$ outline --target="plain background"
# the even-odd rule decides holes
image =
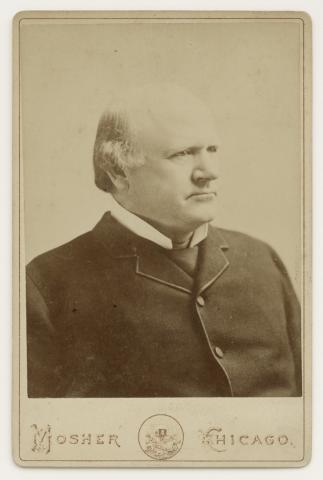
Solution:
[[[254,21],[228,20],[209,23],[107,23],[93,20],[91,24],[64,24],[60,21],[25,20],[21,28],[21,73],[22,151],[24,170],[26,260],[68,241],[93,227],[108,206],[108,197],[95,187],[93,178],[92,151],[98,120],[110,97],[127,88],[148,83],[169,82],[183,85],[208,104],[214,114],[220,139],[220,179],[216,225],[242,231],[266,241],[276,249],[286,265],[299,295],[301,264],[301,177],[302,155],[301,92],[301,23],[297,21]]]
[[[320,427],[322,423],[322,383],[320,378],[322,374],[322,359],[319,342],[322,337],[322,328],[319,323],[322,310],[320,295],[323,287],[322,280],[323,261],[318,246],[323,240],[323,229],[319,223],[320,209],[323,205],[322,182],[322,168],[317,163],[323,146],[320,142],[319,119],[323,113],[322,94],[318,88],[322,81],[322,65],[319,71],[319,60],[322,56],[322,39],[319,30],[323,28],[321,0],[311,1],[267,1],[263,0],[253,1],[208,1],[190,2],[172,1],[120,2],[89,1],[39,1],[13,1],[8,5],[1,5],[1,46],[2,68],[1,129],[2,133],[1,148],[1,213],[2,229],[5,233],[1,241],[1,318],[2,322],[1,339],[1,428],[0,451],[1,473],[7,478],[56,478],[57,474],[62,478],[100,478],[112,476],[116,478],[193,478],[226,478],[230,479],[255,478],[267,479],[272,478],[290,479],[305,478],[319,478],[323,465],[323,437]],[[314,85],[314,182],[315,218],[314,245],[315,249],[314,266],[315,292],[314,317],[314,419],[313,430],[314,434],[313,459],[309,466],[300,470],[219,470],[182,470],[178,471],[168,470],[141,471],[77,470],[61,471],[53,470],[23,470],[13,465],[10,454],[10,368],[10,298],[11,292],[10,281],[10,218],[11,190],[10,181],[11,147],[10,143],[11,91],[11,70],[10,47],[11,17],[18,11],[24,9],[104,9],[108,7],[112,9],[129,8],[154,9],[161,8],[208,9],[283,10],[305,10],[312,14],[313,22],[315,66]]]

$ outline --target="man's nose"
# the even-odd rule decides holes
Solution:
[[[192,179],[195,183],[199,183],[208,182],[217,179],[219,174],[218,169],[218,159],[216,158],[216,154],[205,151],[201,151],[196,157],[196,163],[192,175]]]

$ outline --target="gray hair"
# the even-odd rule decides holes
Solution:
[[[94,145],[93,160],[95,179],[95,183],[98,188],[106,192],[112,192],[114,187],[113,183],[109,176],[109,172],[116,174],[124,174],[126,169],[135,168],[143,165],[145,159],[143,153],[138,146],[135,140],[135,136],[131,129],[128,118],[126,113],[119,110],[106,110],[101,118],[98,125],[96,137]]]

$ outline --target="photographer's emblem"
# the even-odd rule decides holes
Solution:
[[[183,444],[184,436],[182,428],[176,419],[168,415],[163,414],[159,414],[150,417],[144,421],[139,430],[138,439],[140,446],[146,455],[157,460],[165,460],[173,457],[179,452]]]

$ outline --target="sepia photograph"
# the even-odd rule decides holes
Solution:
[[[15,380],[17,429],[16,462],[35,465],[96,461],[117,466],[138,462],[143,466],[229,466],[233,462],[255,466],[277,462],[293,465],[305,464],[309,455],[310,345],[309,275],[310,271],[310,71],[311,27],[308,15],[295,12],[24,12],[15,17],[15,128],[16,267]],[[99,414],[109,410],[107,425],[103,429]],[[106,443],[113,452],[111,456],[95,445]],[[214,423],[214,413],[220,406],[223,416]]]

